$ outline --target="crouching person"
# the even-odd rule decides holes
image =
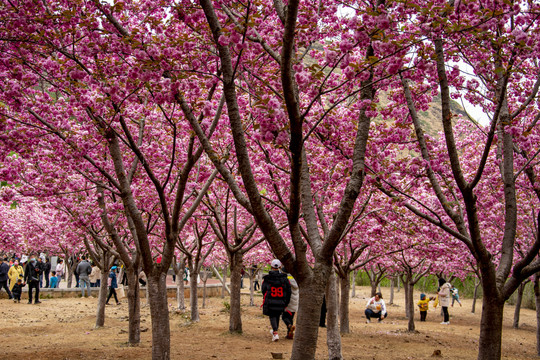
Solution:
[[[384,300],[382,299],[382,295],[379,291],[375,296],[368,300],[366,307],[365,314],[367,320],[366,323],[370,323],[372,318],[377,318],[379,323],[388,316]]]

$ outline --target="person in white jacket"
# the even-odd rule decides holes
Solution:
[[[446,325],[450,324],[449,319],[448,307],[450,306],[451,292],[452,285],[443,278],[439,278],[438,282],[439,286],[438,296],[439,302],[442,308],[444,319],[440,324]]]
[[[372,318],[378,318],[378,322],[380,322],[388,316],[384,300],[382,298],[382,294],[379,292],[377,292],[374,297],[369,299],[366,305],[365,313],[366,319],[366,323],[370,323]]]
[[[295,327],[293,319],[295,314],[298,310],[299,294],[299,290],[298,285],[294,278],[287,272],[285,268],[282,268],[282,272],[286,273],[288,275],[288,279],[291,286],[291,295],[290,300],[287,306],[282,314],[282,320],[286,325],[288,329],[286,339],[293,339]]]

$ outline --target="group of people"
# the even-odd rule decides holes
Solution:
[[[25,267],[22,266],[17,258],[13,259],[10,267],[9,258],[0,258],[0,290],[5,289],[10,299],[12,299],[16,302],[20,302],[23,287],[28,285],[28,304],[32,303],[33,294],[35,294],[34,303],[37,304],[42,303],[39,299],[39,290],[43,280],[44,273],[47,268],[50,272],[50,264],[48,260],[44,263],[42,258],[38,258],[34,255],[31,255],[25,262]],[[45,264],[49,264],[48,268]]]
[[[458,289],[454,287],[451,283],[447,282],[444,278],[439,278],[438,282],[439,286],[437,292],[437,296],[428,298],[425,294],[421,293],[419,302],[417,304],[419,308],[420,312],[420,321],[426,321],[427,314],[429,307],[429,302],[434,300],[434,307],[441,306],[443,317],[443,322],[440,324],[446,325],[450,324],[449,319],[449,315],[448,308],[450,304],[453,308],[455,301],[457,301],[461,307],[462,305],[459,299],[459,294]],[[450,300],[452,300],[451,304],[450,303]]]

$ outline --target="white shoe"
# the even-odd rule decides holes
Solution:
[[[440,324],[444,325],[448,325],[451,323],[449,322],[443,322],[445,321],[441,322]]]
[[[368,318],[366,321],[367,324],[371,323],[371,322]]]
[[[272,332],[272,340],[273,342],[277,342],[279,340],[279,336],[277,332]]]

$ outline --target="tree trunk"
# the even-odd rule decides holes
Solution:
[[[388,304],[389,305],[393,305],[394,302],[394,298],[395,282],[396,281],[395,277],[392,277],[391,279],[390,294],[390,298]]]
[[[149,291],[149,297],[152,328],[152,360],[170,360],[170,330],[168,306],[166,288],[166,274],[164,273],[147,275],[147,287]]]
[[[526,285],[527,284],[522,282],[519,286],[518,288],[516,302],[515,307],[513,324],[513,328],[516,329],[519,327],[520,309],[521,309],[522,299],[524,291]]]
[[[486,284],[487,281],[483,280],[483,284],[482,284],[484,292],[480,331],[479,347],[478,360],[497,360],[501,359],[502,328],[503,317],[504,300],[498,300],[495,294],[489,294],[496,292],[490,290],[496,288],[496,284]],[[491,288],[486,290],[487,287]]]
[[[536,273],[534,277],[534,293],[535,297],[536,313],[536,320],[537,324],[536,335],[536,345],[537,355],[540,356],[540,273]]]
[[[204,309],[206,308],[207,290],[207,279],[206,274],[203,281],[203,299],[202,308]]]
[[[221,294],[221,298],[224,299],[225,295],[225,291],[227,286],[226,284],[227,276],[227,267],[225,264],[223,267],[222,283],[223,285]],[[230,295],[230,290],[229,293]]]
[[[297,323],[297,329],[295,333],[291,356],[291,360],[311,360],[315,358],[316,346],[318,338],[318,333],[322,302],[330,272],[333,271],[332,267],[320,264],[315,264],[312,275],[298,284],[299,286],[299,303]]]
[[[333,270],[328,280],[326,291],[327,315],[327,341],[329,360],[343,360],[342,354],[341,339],[338,320],[338,291],[337,278]],[[348,298],[349,294],[347,286],[347,292],[343,292],[341,298]],[[349,280],[349,274],[347,274],[346,279]]]
[[[408,279],[404,279],[406,280],[403,280],[403,286],[405,293],[405,310],[406,318],[408,319],[411,317],[409,312],[410,312],[409,304],[408,303],[409,298],[408,291],[409,293]]]
[[[238,252],[231,255],[230,262],[231,279],[230,284],[230,306],[229,329],[229,333],[242,333],[241,306],[241,272],[243,265],[243,254]]]
[[[254,274],[250,274],[249,278],[250,284],[250,306],[255,306],[254,301],[254,279],[256,275],[256,273],[252,273]]]
[[[376,281],[372,281],[371,284],[371,297],[374,297],[377,291],[377,289],[378,283]]]
[[[190,296],[191,318],[191,322],[199,322],[200,318],[198,306],[198,286],[197,282],[198,272],[193,269],[190,273]]]
[[[398,275],[397,280],[397,292],[400,292],[401,288],[400,278]]]
[[[414,289],[414,283],[408,279],[407,278],[407,283],[403,285],[407,286],[406,293],[406,305],[408,316],[408,331],[410,332],[414,332],[415,330],[414,313],[414,303],[413,299]]]
[[[358,272],[358,270],[354,270],[352,273],[352,289],[351,296],[352,298],[356,297],[356,280]]]
[[[177,309],[182,311],[186,309],[186,302],[184,280],[184,273],[186,269],[186,263],[184,259],[184,256],[180,256],[180,261],[174,265],[174,272],[176,275],[176,299]]]
[[[130,267],[126,269],[125,275],[127,275],[128,285],[127,297],[128,305],[128,317],[129,321],[128,332],[129,337],[128,341],[131,346],[140,344],[140,297],[138,277],[138,269],[134,269]]]
[[[215,266],[212,266],[212,268],[213,272],[220,281],[222,284],[222,298],[224,298],[223,294],[225,290],[230,296],[230,290],[227,286],[225,282],[225,280],[220,274],[218,270]]]
[[[106,300],[108,293],[108,273],[105,268],[101,273],[100,282],[100,287],[97,304],[96,321],[95,328],[99,328],[104,326],[105,322],[105,311],[106,305],[105,307]]]
[[[475,279],[475,286],[474,290],[472,306],[471,313],[475,313],[476,303],[477,302],[478,288],[480,284],[480,283],[479,279]]]
[[[340,278],[341,292],[341,299],[339,315],[340,329],[341,334],[350,333],[349,314],[349,302],[350,304],[349,295],[350,283],[349,281],[351,273],[347,273],[344,278]]]

